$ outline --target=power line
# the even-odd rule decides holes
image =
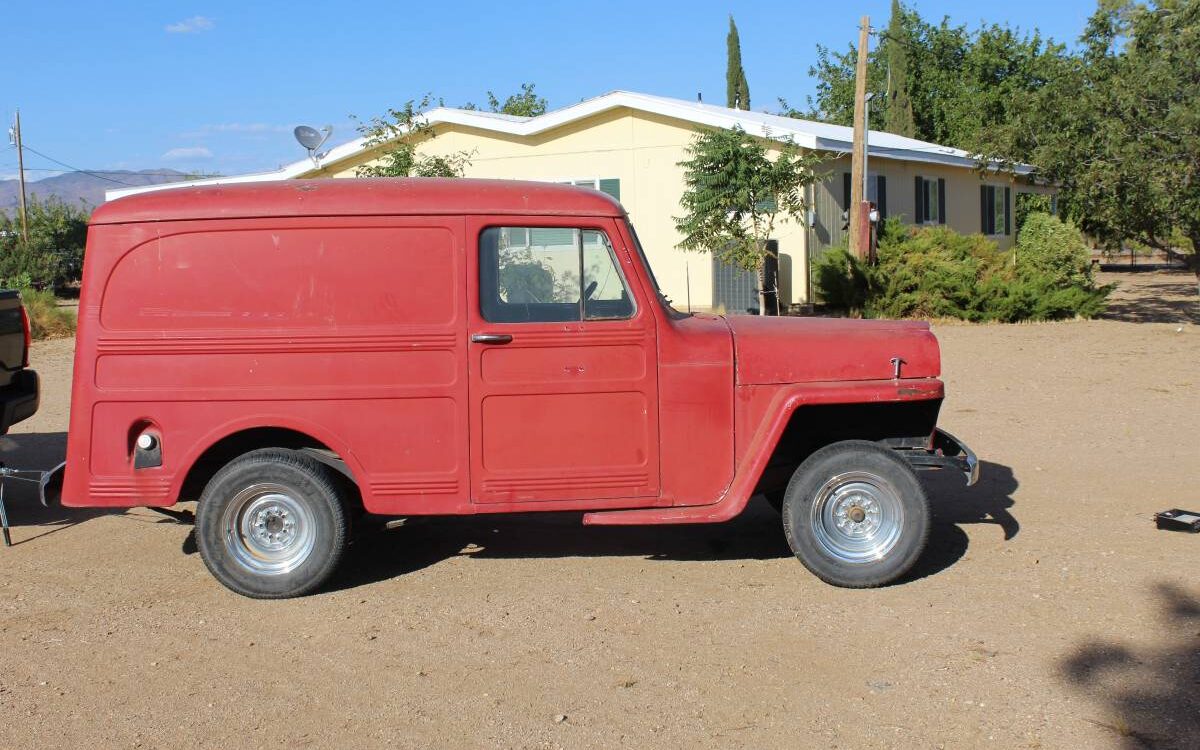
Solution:
[[[106,180],[117,184],[132,187],[136,187],[132,183],[128,183],[87,170],[80,169],[49,156],[31,147],[27,143],[23,145],[25,149],[47,160],[64,167],[71,171],[90,175],[99,179]]]
[[[93,175],[97,173],[104,174],[122,174],[146,176],[178,177],[182,179],[193,179],[220,175],[212,175],[204,174],[196,175],[180,172],[159,172],[124,170],[103,170],[99,169],[91,170],[65,170],[49,168],[43,168],[25,167],[25,171],[32,171],[55,172],[61,174],[86,174]],[[16,169],[16,165],[0,165],[4,169]]]

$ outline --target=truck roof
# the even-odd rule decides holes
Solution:
[[[451,214],[529,214],[620,217],[626,214],[618,201],[594,189],[549,183],[507,180],[424,178],[328,178],[323,179],[279,181],[171,189],[126,197],[101,206],[92,214],[91,225],[210,219],[319,216],[424,215]]]

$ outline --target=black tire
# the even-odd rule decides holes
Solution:
[[[223,585],[244,596],[263,599],[286,598],[312,593],[328,579],[339,563],[348,539],[348,517],[334,477],[326,465],[302,453],[284,449],[262,449],[245,454],[221,468],[208,483],[199,500],[196,517],[196,544],[207,568]]]
[[[823,581],[840,587],[863,588],[882,586],[897,580],[913,567],[926,545],[932,520],[925,491],[911,466],[893,450],[868,441],[844,441],[824,447],[807,458],[795,471],[785,494],[782,518],[788,543],[798,559]]]

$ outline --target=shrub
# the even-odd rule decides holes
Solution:
[[[1047,213],[1035,212],[1028,215],[1018,236],[1015,251],[1015,264],[1019,275],[1029,278],[1043,278],[1055,287],[1089,286],[1093,284],[1090,252],[1079,230],[1074,227]]]
[[[21,291],[22,300],[29,318],[32,338],[39,340],[73,335],[76,327],[76,315],[69,309],[59,307],[55,295],[47,290],[36,290],[27,288]]]
[[[1014,251],[1001,252],[996,244],[979,235],[962,235],[944,227],[908,228],[889,220],[881,231],[876,265],[866,265],[843,249],[830,250],[818,262],[814,270],[816,286],[822,302],[870,317],[960,318],[965,320],[1010,322],[1094,316],[1103,310],[1110,287],[1097,288],[1092,280],[1088,252],[1077,230],[1046,214],[1031,214],[1026,225],[1033,230]]]

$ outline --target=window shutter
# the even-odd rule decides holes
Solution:
[[[850,172],[843,172],[843,209],[847,211],[850,207],[851,193],[852,193],[851,184],[852,177]]]
[[[886,185],[886,181],[884,175],[877,175],[877,204],[880,220],[887,218]]]
[[[918,224],[924,222],[926,218],[926,208],[924,204],[925,191],[923,178],[917,176],[915,179],[914,198],[915,196],[914,211],[914,218],[913,223]]]
[[[620,180],[615,178],[607,179],[599,179],[599,190],[607,194],[620,202]]]
[[[988,209],[990,202],[988,198],[988,186],[980,186],[981,196],[981,233],[986,235],[991,233],[988,224]]]
[[[1004,187],[1004,235],[1011,235],[1011,222],[1010,218],[1011,212],[1010,204],[1011,190],[1009,187]]]
[[[939,177],[937,182],[938,190],[938,224],[946,224],[946,217],[947,213],[945,187],[945,180]]]

